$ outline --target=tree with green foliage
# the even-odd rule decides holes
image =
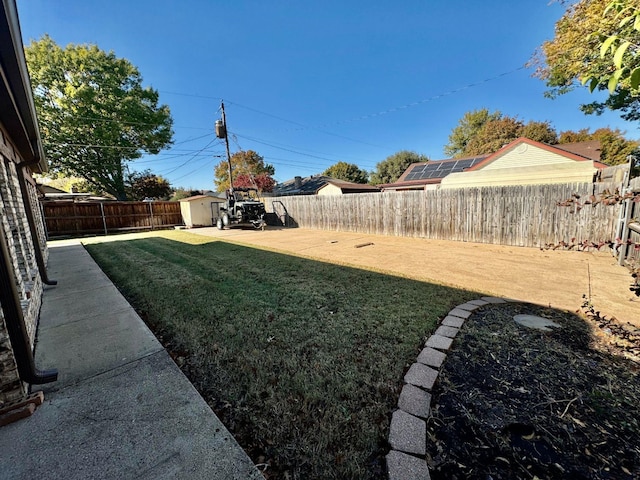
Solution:
[[[130,199],[140,201],[149,198],[157,200],[165,199],[169,199],[172,193],[170,183],[162,177],[152,173],[149,169],[141,172],[134,172],[128,175],[127,181]]]
[[[490,113],[488,109],[484,108],[482,109],[466,112],[458,122],[458,125],[454,128],[449,136],[449,142],[444,148],[445,155],[456,158],[462,157],[467,155],[466,151],[468,143],[477,135],[480,130],[487,122],[502,119],[502,114],[498,111]]]
[[[526,124],[523,127],[518,133],[519,137],[525,137],[532,140],[550,145],[558,144],[558,134],[557,132],[548,121],[541,122],[537,121],[531,121]]]
[[[581,129],[575,132],[570,130],[561,132],[559,139],[560,144],[580,142],[595,140],[599,141],[601,150],[600,157],[600,161],[609,165],[619,165],[627,162],[628,156],[637,152],[640,146],[640,142],[626,139],[623,132],[617,128],[613,129],[607,127],[597,129],[592,132],[587,128]]]
[[[275,169],[273,165],[265,163],[263,157],[253,150],[245,151],[241,150],[231,155],[232,175],[234,179],[241,175],[257,176],[261,174],[266,174],[270,177],[275,174]],[[214,171],[215,176],[214,181],[217,191],[220,192],[227,190],[230,186],[228,170],[229,166],[227,160],[222,160],[215,166]]]
[[[197,190],[190,188],[180,187],[176,187],[173,191],[169,201],[178,201],[182,199],[187,198],[194,196],[203,194],[202,190]]]
[[[609,58],[615,68],[613,72],[601,77],[594,76],[583,78],[582,83],[589,83],[591,92],[600,84],[606,83],[610,93],[615,92],[617,88],[621,86],[637,93],[640,86],[640,60],[637,55],[640,51],[640,4],[627,0],[613,0],[606,6],[603,17],[612,17],[619,21],[616,31],[610,34],[602,43],[599,54],[603,58]]]
[[[449,136],[449,142],[444,148],[444,152],[456,158],[493,153],[512,141],[520,137],[525,137],[535,141],[551,144],[557,143],[557,133],[549,122],[531,121],[525,124],[517,118],[504,115],[498,111],[491,113],[486,108],[465,113]]]
[[[103,191],[95,191],[96,189],[87,183],[84,179],[77,177],[68,177],[61,175],[56,175],[52,176],[48,173],[44,175],[34,175],[34,177],[39,184],[46,185],[70,193],[74,192],[87,193],[92,193],[102,195]]]
[[[430,159],[425,155],[413,151],[403,150],[388,157],[376,165],[376,170],[371,173],[370,183],[374,185],[393,183],[402,175],[411,164],[416,163],[426,162]]]
[[[476,155],[489,154],[497,151],[510,142],[519,137],[524,125],[521,121],[511,117],[505,116],[499,119],[486,122],[469,141],[464,152],[464,156],[471,156]]]
[[[97,189],[108,193],[120,200],[126,200],[125,166],[128,161],[139,158],[144,154],[156,154],[172,143],[172,119],[167,105],[159,105],[159,92],[149,87],[143,87],[141,73],[128,60],[116,57],[113,52],[106,52],[93,45],[69,45],[62,49],[48,35],[28,45],[25,50],[44,147],[52,172],[82,178]]]
[[[584,85],[592,91],[597,90],[610,92],[606,100],[592,102],[579,107],[587,114],[600,114],[606,109],[622,112],[622,118],[633,121],[640,120],[640,15],[637,0],[581,0],[569,7],[563,16],[556,24],[554,38],[542,45],[540,54],[532,61],[537,67],[535,75],[544,80],[551,89],[545,94],[552,98]]]
[[[366,184],[368,181],[369,175],[367,171],[360,169],[357,165],[348,163],[343,161],[341,161],[326,169],[322,174],[329,177],[355,183]]]

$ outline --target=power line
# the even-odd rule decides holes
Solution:
[[[130,150],[139,150],[141,147],[131,147],[115,145],[104,145],[90,144],[68,143],[58,143],[52,142],[50,143],[45,143],[45,146],[49,145],[54,146],[70,146],[84,148],[108,148]],[[197,150],[195,149],[171,149],[164,153],[160,152],[156,154],[151,154],[149,155],[164,156],[186,156],[194,152],[201,152],[202,149]],[[169,152],[185,152],[187,153],[175,154]],[[129,161],[135,161],[138,159],[132,159]],[[217,152],[210,152],[213,153],[219,153]]]
[[[425,103],[469,89],[489,82],[526,69],[526,65],[523,65],[515,69],[487,78],[483,80],[465,85],[461,87],[438,94],[425,99],[413,102],[399,106],[390,108],[376,113],[364,115],[350,119],[322,124],[313,128],[318,128],[335,125],[340,125],[382,116],[401,110],[421,105]]]
[[[185,162],[171,170],[164,173],[167,175],[174,172],[179,169],[183,167],[196,158],[197,158],[197,154],[200,153],[211,145],[218,138],[214,138],[195,154]]]
[[[327,165],[327,162],[308,162],[300,161],[292,159],[281,158],[270,156],[264,156],[264,158],[278,162],[283,165],[293,166],[312,167],[322,165]],[[358,166],[368,168],[375,168],[375,164],[369,163],[359,163]],[[337,163],[336,161],[332,161],[330,165]]]
[[[177,181],[182,179],[206,167],[206,165],[207,164],[203,163],[200,165],[195,169],[179,177],[173,179],[173,182],[177,182]]]
[[[301,149],[316,154],[337,157],[338,160],[350,160],[361,163],[368,163],[371,161],[344,155],[337,155],[331,154],[324,152],[315,151],[310,149]],[[259,141],[265,142],[265,140],[259,138],[246,136],[242,137],[250,141],[261,142]],[[280,143],[272,142],[277,146],[283,147],[296,148],[295,146],[288,145]],[[293,153],[298,153],[297,151]]]
[[[78,119],[94,121],[103,122],[112,122],[127,125],[157,126],[157,123],[134,122],[124,121],[120,119],[103,117],[93,117],[77,116],[73,116],[73,118]],[[183,126],[171,125],[171,127],[176,128],[190,129],[205,130],[211,130],[211,127],[206,128],[204,127],[197,127]]]
[[[294,130],[314,129],[330,135],[339,135],[319,130],[321,128],[328,126],[354,122],[373,118],[416,106],[475,87],[521,71],[527,68],[525,64],[514,69],[497,74],[479,81],[467,84],[461,87],[443,92],[424,99],[393,107],[374,113],[366,114],[351,118],[332,122],[328,122],[320,125],[310,126],[266,112],[231,101],[227,101],[227,104],[233,105],[288,123],[298,126],[299,128]],[[162,93],[199,98],[218,100],[217,97],[195,94],[191,94],[176,92],[160,91]],[[365,143],[346,137],[342,137],[350,140]],[[379,147],[378,145],[368,144],[372,146]]]
[[[335,133],[322,130],[316,127],[312,127],[302,124],[298,122],[292,121],[264,112],[233,102],[229,102],[229,104],[238,106],[270,117],[278,119],[282,121],[294,124],[300,126],[300,128],[290,130],[297,131],[305,130],[309,129],[313,129],[321,133],[331,136],[344,139],[349,141],[366,145],[371,146],[377,148],[387,148],[382,146],[374,144]]]
[[[331,162],[335,162],[335,160],[330,159],[316,155],[311,154],[307,153],[301,152],[287,148],[282,147],[262,141],[250,137],[246,137],[239,134],[233,134],[241,138],[261,144],[274,148],[309,157],[327,161]]]
[[[178,142],[172,144],[172,147],[169,148],[171,149],[174,147],[173,146],[191,142],[192,141],[198,140],[209,136],[214,135],[213,131],[208,133],[197,137],[194,137]]]
[[[192,150],[191,153],[175,154],[157,154],[156,156],[162,155],[162,158],[158,158],[148,159],[148,157],[143,157],[143,159],[135,159],[130,161],[135,162],[136,165],[146,163],[168,162],[173,161],[177,159],[191,155],[198,157],[205,157],[209,158],[213,157],[222,156],[223,152],[215,151],[204,151],[200,153],[196,150]]]

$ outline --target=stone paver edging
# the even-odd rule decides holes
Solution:
[[[404,380],[405,384],[398,399],[398,408],[393,414],[390,426],[389,441],[391,450],[386,457],[388,476],[389,480],[418,480],[431,479],[426,459],[426,420],[430,417],[431,390],[436,381],[440,369],[446,358],[446,353],[451,347],[456,336],[466,320],[470,317],[474,310],[482,306],[509,302],[511,300],[494,297],[483,297],[457,306],[448,313],[434,333],[427,340],[423,349],[405,375]]]

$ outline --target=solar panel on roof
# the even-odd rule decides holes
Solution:
[[[486,157],[482,156],[473,158],[454,161],[432,161],[422,165],[418,165],[414,166],[404,180],[420,180],[438,178],[442,178],[451,173],[457,172],[461,172],[473,166],[478,163]]]

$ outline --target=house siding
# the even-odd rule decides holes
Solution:
[[[16,163],[21,161],[4,127],[0,124],[0,194],[1,233],[5,236],[10,255],[9,261],[15,274],[15,283],[31,348],[34,346],[38,319],[43,293],[43,286],[37,266],[34,248],[40,248],[46,260],[47,256],[46,240],[40,211],[37,201],[37,194],[33,185],[27,183],[27,189],[30,205],[24,204],[18,176]],[[1,318],[0,325],[0,406],[23,398],[27,388],[20,380],[3,313],[0,311]],[[34,246],[26,214],[24,208],[31,208],[38,223],[36,230],[39,244]],[[35,204],[31,199],[36,198]]]
[[[544,165],[550,165],[566,163],[575,163],[576,161],[532,145],[525,143],[521,143],[491,162],[486,165],[481,167],[481,170],[489,170],[510,168],[523,167],[530,167]]]
[[[317,193],[318,196],[338,195],[342,195],[343,193],[341,188],[336,186],[329,183],[327,183],[324,187],[320,188]]]
[[[515,168],[487,169],[465,172],[453,173],[444,178],[440,186],[441,189],[522,185],[532,185],[578,183],[592,183],[597,170],[593,165],[593,161],[589,161],[540,165]]]

